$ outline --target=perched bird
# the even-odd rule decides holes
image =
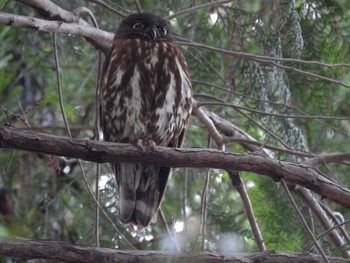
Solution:
[[[100,117],[105,140],[111,142],[132,143],[142,147],[156,147],[156,145],[171,147],[181,147],[192,109],[192,95],[191,84],[186,62],[184,57],[174,43],[174,37],[166,21],[159,16],[149,13],[140,13],[126,17],[121,23],[115,35],[112,47],[106,58],[102,72],[100,87],[101,104]],[[154,221],[164,195],[168,178],[171,172],[171,168],[151,164],[129,163],[116,163],[112,164],[119,192],[119,218],[124,224],[131,223],[143,227]]]

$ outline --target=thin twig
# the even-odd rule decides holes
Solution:
[[[318,243],[315,237],[309,227],[305,219],[299,209],[298,206],[294,200],[292,196],[284,179],[281,179],[281,184],[285,192],[288,199],[296,213],[299,219],[303,225],[313,242],[319,252],[325,261],[325,262],[329,263],[329,261],[327,257],[322,249]]]
[[[58,61],[57,48],[56,33],[53,33],[52,36],[52,40],[54,59],[56,73],[56,77],[57,91],[59,99],[59,104],[62,116],[66,130],[70,138],[72,137],[72,136],[68,123],[66,114],[64,108],[62,93],[61,86],[59,62]]]
[[[102,6],[108,10],[119,15],[123,17],[127,16],[127,15],[131,13],[129,12],[123,8],[116,4],[111,1],[93,0],[89,0],[89,1],[97,4]],[[119,9],[123,11],[121,11],[117,10]]]
[[[202,236],[202,240],[201,245],[202,251],[205,251],[206,228],[207,208],[208,196],[210,181],[210,173],[211,169],[209,167],[206,171],[205,181],[202,192],[201,199],[201,224],[202,230],[201,228]],[[208,148],[210,148],[211,141],[211,137],[209,134],[208,139]]]
[[[319,223],[324,229],[328,229],[332,227],[333,223],[327,215],[320,205],[320,201],[319,203],[308,190],[302,187],[295,187],[295,191],[302,200],[309,208],[314,213],[316,218]],[[339,233],[337,231],[333,231],[328,234],[330,235],[329,236],[330,240],[335,247],[341,247],[345,244]]]
[[[319,240],[330,232],[345,225],[350,223],[350,220],[347,220],[343,222],[335,225],[332,227],[328,229],[317,237],[316,240]],[[305,251],[307,251],[311,249],[314,244],[312,241],[310,244],[309,244],[305,247]]]
[[[249,144],[254,145],[259,147],[283,153],[285,153],[297,156],[304,157],[314,157],[318,155],[316,155],[308,152],[304,152],[295,150],[291,150],[285,149],[268,144],[253,140],[238,138],[240,137],[226,137],[226,143],[235,142],[243,144]]]
[[[18,100],[20,111],[19,113],[15,113],[11,112],[5,108],[1,103],[0,106],[6,115],[8,120],[10,121],[9,115],[10,116],[14,116],[22,121],[24,125],[25,125],[29,128],[31,128],[31,126],[28,121],[25,115],[32,111],[39,106],[44,99],[45,98],[46,90],[45,82],[44,80],[40,98],[39,100],[33,100],[33,105],[27,108],[28,109],[23,109],[21,102]]]
[[[213,123],[213,122],[204,112],[199,106],[198,108],[196,102],[194,102],[193,113],[193,114],[197,116],[197,117],[206,127],[216,143],[218,149],[222,149],[225,142],[225,141],[224,137],[220,134]]]
[[[99,207],[98,203],[100,202],[99,185],[99,181],[100,177],[101,169],[100,170],[101,165],[97,163],[96,166],[95,185],[95,194],[97,203],[95,203],[94,220],[94,230],[95,246],[98,247],[100,246],[99,232],[99,228],[100,214]]]
[[[339,219],[340,218],[335,215],[340,213],[332,210],[327,206],[320,201],[319,202],[319,203],[322,208],[327,214],[330,218],[336,225],[341,223],[345,221],[344,220],[343,218],[341,222]],[[345,228],[341,227],[339,227],[339,231],[345,242],[346,243],[350,243],[350,237],[348,233]],[[350,254],[350,251],[349,252]]]
[[[266,251],[266,247],[262,237],[260,229],[255,217],[251,202],[244,183],[243,182],[239,174],[239,172],[231,170],[228,170],[229,175],[231,179],[233,185],[239,193],[243,203],[246,214],[248,219],[256,242],[258,246],[260,251]]]
[[[11,150],[10,149],[10,153],[8,158],[7,161],[6,165],[1,174],[0,181],[0,187],[3,187],[6,179],[6,177],[8,173],[8,171],[10,167],[13,156],[13,152],[15,151]]]
[[[263,125],[259,123],[251,117],[246,114],[239,109],[235,108],[236,111],[245,117],[252,122],[258,127],[261,129],[273,138],[278,141],[282,145],[288,149],[292,150],[292,148],[285,143],[282,139],[267,128]]]
[[[201,48],[206,49],[227,55],[245,59],[249,59],[255,61],[263,63],[281,62],[310,65],[321,66],[329,68],[348,67],[350,68],[350,64],[339,63],[337,64],[329,64],[317,61],[311,61],[295,59],[290,58],[272,57],[247,53],[219,48],[203,44],[193,41],[185,39],[186,38],[177,37],[179,44],[187,46],[191,46],[197,48]]]
[[[345,120],[349,121],[350,117],[327,116],[313,115],[291,115],[275,113],[270,113],[249,108],[232,104],[231,103],[227,103],[218,98],[214,97],[210,95],[202,94],[195,94],[196,97],[204,97],[218,100],[219,102],[198,102],[199,106],[222,106],[234,108],[243,110],[262,115],[282,118],[301,119],[313,119],[334,120],[339,120],[337,121]]]
[[[66,115],[64,109],[63,100],[62,96],[59,72],[59,67],[57,51],[57,45],[55,33],[53,33],[53,46],[54,56],[56,71],[57,89],[58,91],[60,108],[63,120],[66,127],[67,132],[70,138],[72,138],[72,135],[66,119]],[[87,179],[81,160],[78,160],[79,165],[82,173],[83,180],[88,191],[90,196],[93,200],[98,206],[106,217],[108,221],[112,224],[112,226],[116,231],[125,241],[130,248],[136,249],[124,236],[119,230],[114,223],[110,218],[106,212],[101,206],[98,201],[95,197],[87,180]]]
[[[310,152],[306,152],[290,149],[286,149],[278,147],[264,143],[262,143],[254,139],[242,138],[238,136],[227,136],[223,135],[223,131],[220,133],[214,122],[212,118],[207,115],[207,110],[203,110],[206,108],[201,107],[197,107],[197,105],[195,102],[193,110],[193,113],[205,126],[208,130],[220,149],[222,149],[223,145],[233,142],[235,142],[247,145],[248,144],[254,146],[262,147],[265,149],[276,151],[302,157],[317,157],[317,155]],[[232,122],[229,124],[233,126]],[[251,151],[257,151],[257,149]],[[342,163],[345,164],[347,163]]]
[[[142,12],[142,8],[139,0],[134,0],[136,7],[138,11],[138,12]]]
[[[249,99],[254,101],[257,102],[263,103],[267,103],[285,108],[287,110],[293,110],[303,115],[300,116],[305,116],[305,118],[311,118],[309,114],[307,114],[298,108],[284,103],[280,103],[268,100],[261,99],[250,96],[232,91],[209,82],[202,81],[196,80],[192,80],[192,83],[196,83],[222,90],[223,91],[234,95],[237,97],[241,97],[245,99]],[[340,129],[340,128],[330,125],[320,120],[316,119],[314,119],[314,121],[324,126],[340,133],[344,135],[349,136],[349,133]],[[329,118],[332,120],[334,117],[330,116],[326,118]],[[215,100],[219,100],[216,97]],[[339,118],[340,117],[335,117],[335,118]],[[202,96],[202,94],[199,95]]]
[[[97,203],[100,203],[99,186],[99,182],[101,170],[100,168],[100,164],[96,163],[95,187],[95,194],[97,202],[95,203],[94,220],[94,232],[95,246],[98,247],[100,246],[99,237],[99,207]],[[101,72],[101,51],[98,51],[98,67],[97,74],[96,91],[95,96],[96,102],[95,115],[96,113],[95,122],[95,137],[98,142],[100,140],[99,117],[99,109],[100,105],[99,94],[99,83]],[[98,29],[99,28],[98,23],[92,11],[85,7],[78,7],[72,11],[80,17],[85,14],[90,18],[92,22],[94,27]]]
[[[220,1],[215,1],[200,5],[199,5],[189,8],[179,11],[173,14],[166,17],[164,18],[167,20],[173,19],[173,18],[177,17],[190,13],[192,13],[198,10],[210,7],[222,5],[230,2],[234,0],[218,0]]]
[[[184,168],[183,189],[182,190],[183,194],[182,203],[182,208],[184,220],[184,229],[186,229],[187,223],[187,214],[186,210],[187,202],[187,195],[188,177],[188,167]]]
[[[332,163],[342,163],[345,161],[349,160],[350,156],[350,152],[345,152],[341,153],[338,153],[325,155],[323,156],[318,156],[307,160],[304,162],[308,165],[315,166],[327,164]]]
[[[191,56],[194,57],[195,60],[198,61],[199,64],[203,64],[205,67],[205,63],[207,65],[217,77],[217,78],[221,80],[223,84],[226,84],[226,79],[222,76],[220,72],[217,68],[218,67],[214,66],[212,62],[203,54],[197,50],[195,49],[193,53],[191,53]],[[197,54],[197,56],[194,55]],[[198,59],[197,57],[198,55]],[[215,76],[214,77],[215,79]]]
[[[296,72],[302,75],[308,76],[309,77],[326,81],[334,84],[343,86],[347,88],[350,88],[350,85],[345,83],[341,81],[326,77],[321,75],[306,71],[302,69],[294,68],[296,67],[286,66],[279,63],[273,62],[271,64],[279,68],[287,70]]]
[[[112,219],[109,217],[107,213],[95,197],[91,188],[89,184],[85,173],[83,168],[81,160],[79,160],[79,165],[82,172],[83,182],[84,180],[85,185],[88,190],[90,196],[97,205],[107,219],[109,221],[113,228],[123,240],[125,240],[126,243],[130,248],[135,249],[137,248],[129,242],[126,238],[120,231],[114,223]]]
[[[303,70],[294,67],[286,66],[280,63],[276,63],[275,61],[286,61],[290,62],[290,60],[281,58],[271,57],[262,56],[239,52],[227,50],[225,49],[212,47],[207,45],[193,42],[178,42],[182,45],[192,46],[198,48],[202,48],[210,50],[221,53],[226,55],[233,56],[259,62],[262,63],[271,64],[279,68],[285,69],[297,72],[304,75],[314,78],[323,80],[335,84],[343,86],[350,89],[350,85],[340,81],[332,79],[316,74]],[[308,61],[296,60],[294,62],[302,64],[312,64]],[[322,66],[333,67],[337,67],[341,64],[331,65],[326,64],[321,64]],[[350,67],[347,63],[345,66]]]
[[[3,4],[0,8],[0,11],[3,12],[7,5],[10,1],[11,0],[5,0]]]
[[[178,242],[176,238],[173,234],[169,227],[164,215],[163,211],[160,207],[158,211],[158,216],[164,229],[167,233],[167,234],[174,245],[177,251],[180,251],[180,247]]]

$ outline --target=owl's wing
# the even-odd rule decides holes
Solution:
[[[106,90],[108,83],[108,75],[110,64],[112,53],[114,49],[112,47],[106,55],[105,60],[102,66],[101,75],[100,73],[100,78],[98,81],[99,84],[98,87],[97,105],[99,117],[99,124],[102,129],[105,141],[110,141],[109,134],[107,131],[106,122],[105,120],[106,116],[106,111],[103,105],[102,106],[103,97],[102,93]]]

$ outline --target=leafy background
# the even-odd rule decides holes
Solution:
[[[189,66],[196,100],[262,142],[280,147],[320,154],[349,151],[350,120],[335,118],[350,115],[350,90],[335,81],[350,82],[349,66],[328,67],[317,64],[289,63],[287,70],[270,63],[264,63],[238,55],[233,57],[211,50],[180,43]],[[334,64],[349,63],[350,2],[345,0],[297,1],[274,1],[250,0],[246,1],[233,1],[227,4],[198,10],[172,19],[170,23],[175,33],[185,39],[223,49],[278,58],[290,58]],[[58,158],[59,170],[54,169],[56,159],[45,155],[2,149],[0,153],[0,167],[2,171],[0,201],[6,200],[12,205],[13,213],[0,216],[0,235],[14,235],[32,238],[47,238],[89,245],[94,244],[94,203],[84,184],[78,161]],[[59,104],[51,34],[0,25],[0,101],[2,108],[0,121],[24,128],[26,123],[35,130],[67,137]],[[239,195],[233,187],[227,172],[210,169],[205,236],[200,233],[201,196],[207,173],[206,169],[174,169],[162,206],[166,220],[175,233],[182,251],[198,251],[203,250],[232,252],[257,250]],[[98,60],[98,50],[79,36],[59,34],[57,40],[64,108],[73,137],[94,140],[95,100]],[[265,242],[268,250],[303,250],[310,242],[278,183],[260,175],[243,172],[242,177],[246,185]],[[101,213],[99,238],[102,247],[130,248],[130,244],[138,249],[175,249],[174,244],[167,236],[159,221],[140,231],[131,226],[125,227],[118,223],[114,180],[108,165],[103,165],[99,187],[101,204],[117,228]],[[68,11],[84,5],[93,12],[101,28],[113,33],[123,17],[91,1],[72,1],[62,0],[54,2]],[[142,10],[153,11],[165,17],[208,1],[160,1],[140,0]],[[193,115],[184,147],[208,147],[208,130]],[[322,171],[345,186],[349,186],[348,165],[322,166]],[[9,1],[3,12],[39,17],[38,13],[16,1]],[[307,207],[300,200],[296,200],[316,236],[324,231]],[[121,12],[137,12],[136,1],[103,1]],[[94,163],[82,162],[89,184],[94,189],[96,168]],[[326,200],[321,201],[345,219],[350,217],[349,210]],[[328,254],[341,255],[346,248],[334,248],[326,237],[321,243]],[[303,157],[278,152],[274,155],[281,160],[300,161]],[[293,71],[294,67],[335,80],[326,81]],[[243,152],[247,151],[235,142],[225,146],[227,151]],[[291,117],[304,114],[317,117],[301,118]],[[215,148],[213,141],[209,146]]]

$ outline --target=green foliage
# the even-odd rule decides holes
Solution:
[[[302,250],[304,242],[307,242],[306,234],[303,228],[300,227],[300,223],[295,215],[291,206],[282,190],[277,184],[269,179],[259,177],[255,175],[248,175],[249,180],[253,181],[256,186],[249,188],[249,194],[259,223],[262,227],[261,231],[264,233],[264,240],[268,248],[274,250],[294,250],[298,251]]]
[[[350,150],[350,120],[339,120],[333,116],[350,116],[350,89],[333,82],[311,77],[307,72],[350,84],[348,67],[327,67],[309,63],[301,64],[295,61],[267,63],[256,57],[246,58],[240,53],[232,56],[208,49],[185,45],[181,46],[190,70],[196,102],[202,104],[217,102],[206,107],[263,143],[277,147],[323,154]],[[250,0],[246,1],[233,1],[223,6],[202,9],[176,17],[170,23],[176,35],[202,44],[227,50],[279,58],[292,58],[329,63],[349,63],[350,1],[323,0],[319,1],[268,1]],[[6,189],[14,211],[9,224],[7,216],[0,216],[0,235],[13,235],[64,240],[69,242],[89,245],[94,244],[93,222],[94,218],[94,203],[83,182],[78,161],[25,152],[0,150],[0,170],[7,170],[2,188]],[[18,127],[25,127],[23,120],[27,120],[33,129],[53,134],[67,136],[59,103],[52,44],[52,34],[0,25],[0,103],[4,110],[0,115],[0,122],[9,122]],[[183,229],[175,233],[183,251],[200,251],[203,245],[207,251],[256,251],[257,247],[248,222],[240,196],[233,186],[227,172],[211,169],[207,199],[206,236],[201,235],[201,199],[207,171],[203,169],[174,169],[162,206],[165,217],[171,228],[177,227],[183,223]],[[87,41],[79,36],[57,34],[58,58],[64,108],[74,138],[94,139],[95,101],[98,61],[98,51]],[[303,250],[310,241],[278,183],[259,175],[243,172],[242,177],[246,185],[265,242],[268,250]],[[118,197],[110,167],[102,164],[99,191],[101,205],[115,224],[117,229],[100,213],[99,237],[101,246],[113,248],[130,248],[130,243],[139,249],[174,249],[174,244],[167,238],[160,220],[141,231],[129,226],[123,226],[117,221]],[[95,15],[101,29],[114,32],[122,18],[101,6],[90,2],[61,0],[54,2],[68,11],[86,4]],[[164,17],[209,1],[166,1],[149,0],[140,2],[142,10],[153,10]],[[198,119],[192,116],[184,147],[208,147],[208,131]],[[322,166],[321,171],[345,185],[350,185],[347,165]],[[10,1],[4,12],[40,17],[39,13],[15,1]],[[134,1],[105,1],[124,14],[138,11]],[[94,189],[96,164],[82,162],[89,186]],[[274,152],[275,158],[298,162],[303,158],[281,152]],[[338,211],[347,219],[350,215],[349,210],[330,202],[325,203],[332,209]],[[226,144],[226,151],[247,152],[246,148],[237,143]],[[314,219],[302,201],[296,199],[310,225]],[[328,254],[338,254],[338,250],[324,241]],[[312,116],[331,116],[325,119],[299,117],[304,114]],[[315,234],[323,233],[322,228],[316,223]]]

